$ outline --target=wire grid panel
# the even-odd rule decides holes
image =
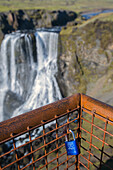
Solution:
[[[69,129],[73,130],[75,134],[76,137],[77,135],[78,131],[78,110],[77,108],[75,109],[67,112],[61,116],[55,116],[55,118],[46,122],[42,121],[42,124],[34,127],[33,128],[29,127],[27,127],[26,131],[25,131],[20,134],[13,134],[12,132],[10,139],[1,142],[0,149],[0,169],[16,170],[20,170],[26,169],[30,170],[41,169],[65,169],[69,168],[71,170],[71,169],[75,169],[77,165],[77,160],[75,156],[67,156],[67,153],[65,147],[65,135],[67,134],[68,138],[71,139],[71,135],[70,134]]]
[[[91,170],[95,169],[99,169],[106,170],[104,169],[111,170],[111,169],[113,170],[113,122],[108,119],[110,118],[106,116],[106,118],[98,115],[96,112],[97,111],[92,111],[92,112],[84,108],[82,108],[83,112],[82,111],[81,124],[82,122],[81,129],[81,153],[79,157],[79,168],[83,170],[86,169],[91,169]]]

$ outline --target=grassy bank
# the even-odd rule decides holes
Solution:
[[[113,8],[113,1],[111,0],[79,0],[69,0],[71,1],[65,0],[33,0],[0,0],[0,12],[2,12],[11,10],[26,9],[35,9],[40,8],[40,9],[57,10],[61,10],[63,9],[76,11],[77,12],[89,10],[101,8]]]

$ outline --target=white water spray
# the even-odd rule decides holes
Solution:
[[[27,34],[15,33],[7,35],[3,41],[1,47],[1,62],[5,69],[3,67],[0,69],[2,73],[0,77],[0,92],[3,96],[0,104],[0,115],[1,113],[0,121],[6,119],[4,111],[5,103],[10,109],[10,104],[7,98],[12,96],[8,96],[7,91],[10,91],[13,97],[13,93],[15,97],[12,101],[13,101],[14,108],[13,112],[11,116],[13,117],[34,109],[47,104],[53,102],[62,98],[57,82],[55,76],[57,72],[57,55],[58,37],[58,33],[53,31],[48,31],[42,30],[44,31],[36,31],[34,35],[36,43],[36,59],[33,55],[33,43],[31,35]],[[6,103],[3,101],[7,101]],[[15,98],[15,103],[14,101]],[[12,108],[12,103],[11,106]]]

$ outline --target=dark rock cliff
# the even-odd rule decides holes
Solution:
[[[64,11],[66,10],[60,11],[49,11],[41,9],[36,9],[38,10],[25,10],[11,11],[3,13],[0,13],[0,44],[4,37],[4,35],[18,30],[24,31],[27,30],[31,30],[43,27],[64,26],[68,24],[69,23],[71,23],[73,25],[77,24],[76,23],[77,14],[75,12],[71,11]]]
[[[63,26],[64,26],[69,22],[73,22],[74,25],[76,23],[75,20],[77,18],[77,14],[75,12],[69,11],[49,11],[43,10],[37,9],[39,10],[26,10],[10,11],[6,13],[0,13],[0,33],[3,37],[4,34],[11,33],[12,31],[23,30],[29,30],[38,28],[43,27]]]

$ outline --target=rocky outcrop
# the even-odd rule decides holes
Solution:
[[[61,31],[59,57],[58,64],[59,62],[59,68],[58,79],[61,90],[64,97],[67,96],[71,95],[78,92],[87,94],[98,99],[103,101],[109,104],[113,105],[113,97],[112,99],[113,93],[112,94],[113,88],[113,70],[112,72],[113,66],[113,23],[109,22],[101,22],[97,20],[94,22],[92,22],[86,25],[87,26],[80,27],[76,30],[70,27],[70,29],[72,29],[70,34],[66,34],[66,30],[65,29]]]
[[[50,11],[38,9],[39,10],[26,10],[10,11],[6,13],[0,13],[0,28],[1,41],[4,35],[5,34],[10,33],[14,31],[20,30],[22,31],[27,30],[31,30],[36,29],[42,27],[48,27],[59,26],[63,26],[67,25],[67,23],[71,22],[71,24],[75,25],[76,23],[75,19],[77,18],[77,14],[75,12],[69,11]]]

